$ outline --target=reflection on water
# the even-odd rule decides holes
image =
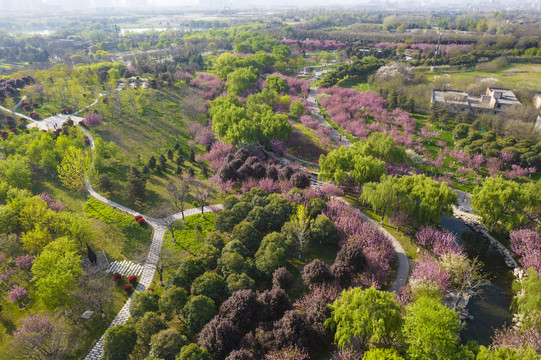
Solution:
[[[477,257],[484,265],[484,272],[489,275],[490,285],[484,287],[482,294],[473,298],[468,305],[469,313],[474,317],[474,321],[468,321],[466,329],[461,334],[463,342],[470,340],[476,340],[482,345],[489,345],[494,329],[501,328],[506,324],[510,324],[512,315],[509,309],[512,298],[512,285],[513,277],[511,269],[505,263],[504,257],[494,248],[490,246],[486,239],[473,231],[461,221],[453,217],[443,217],[440,223],[442,227],[451,231],[456,235],[459,242],[463,244],[469,257],[472,258]]]

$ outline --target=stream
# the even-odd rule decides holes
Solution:
[[[475,232],[460,220],[456,218],[443,216],[440,225],[455,234],[459,243],[464,246],[469,258],[477,257],[484,265],[484,272],[489,275],[490,285],[484,287],[481,295],[476,296],[471,299],[467,308],[469,312],[475,319],[468,320],[466,328],[461,333],[461,338],[464,343],[470,340],[474,340],[485,346],[489,345],[495,329],[499,329],[506,325],[511,324],[512,316],[510,309],[513,294],[512,289],[513,275],[512,270],[505,263],[504,257],[494,248],[490,246],[488,241],[481,235]]]

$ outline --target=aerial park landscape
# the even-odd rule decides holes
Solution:
[[[57,10],[44,11],[36,21],[35,11],[0,14],[0,359],[300,360],[307,359],[541,359],[541,60],[541,11],[402,11],[361,9],[284,9],[268,11],[215,10],[189,11],[154,9],[66,10],[66,24],[54,23]]]

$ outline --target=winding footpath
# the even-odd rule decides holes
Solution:
[[[385,236],[390,240],[397,255],[398,263],[398,267],[396,277],[394,283],[387,291],[399,293],[398,292],[401,288],[407,284],[410,268],[408,257],[404,249],[398,240],[382,226],[364,213],[360,211],[363,220],[372,224]],[[349,147],[352,143],[344,137],[339,134],[325,119],[322,115],[318,106],[316,97],[317,95],[317,87],[312,86],[307,100],[310,107],[310,111],[312,115],[320,124],[320,125],[330,129],[330,138],[339,145]]]
[[[89,179],[86,179],[85,184],[90,195],[96,199],[108,205],[134,216],[138,215],[142,215],[148,223],[154,230],[152,241],[144,266],[142,274],[138,285],[135,291],[141,291],[147,289],[153,280],[166,229],[173,222],[182,218],[182,215],[187,216],[193,215],[201,212],[200,208],[189,209],[172,215],[166,218],[156,219],[145,216],[136,211],[119,204],[104,197],[95,191],[91,185]],[[130,316],[129,309],[131,301],[131,296],[115,317],[109,326],[109,328],[117,325],[126,323]],[[103,335],[96,343],[84,359],[87,360],[97,360],[101,359],[103,347]],[[84,134],[88,137],[90,143],[91,149],[94,149],[94,141],[92,135],[86,129],[79,127]],[[212,211],[210,207],[205,207],[203,211],[208,212]],[[221,205],[214,205],[213,208],[221,208]]]

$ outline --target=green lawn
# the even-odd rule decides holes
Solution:
[[[426,71],[425,74],[429,81],[433,81],[436,76],[440,76],[445,74],[449,75],[451,80],[459,81],[470,80],[474,80],[480,78],[495,78],[499,80],[498,86],[503,87],[508,87],[519,90],[524,88],[539,89],[541,86],[541,65],[535,64],[510,64],[501,68],[495,72],[481,71],[472,69],[456,68],[451,68],[447,69],[443,68],[435,72]]]
[[[204,242],[204,239],[207,234],[215,230],[214,225],[215,216],[213,212],[203,214],[205,215],[202,218],[200,213],[189,216],[185,218],[185,222],[183,225],[182,220],[179,220],[172,225],[175,227],[175,247],[179,252],[183,252],[186,250],[195,255],[197,255]],[[172,242],[171,232],[167,230],[164,237],[164,242]]]

